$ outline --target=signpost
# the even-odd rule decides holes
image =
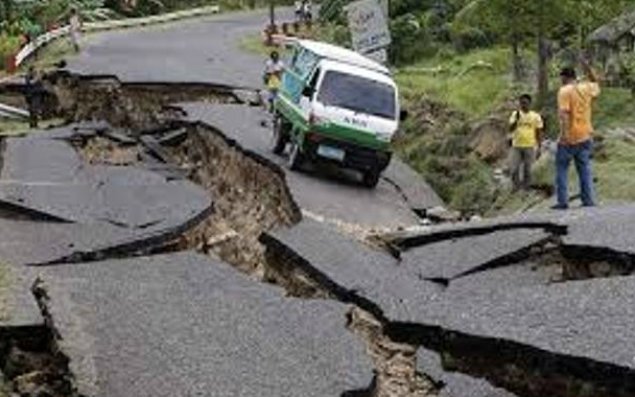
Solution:
[[[383,0],[359,0],[345,7],[348,18],[354,50],[365,55],[371,55],[375,60],[385,62],[386,49],[391,43],[391,38],[387,20],[387,1]]]

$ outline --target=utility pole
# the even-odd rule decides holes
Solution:
[[[274,29],[275,25],[275,0],[269,0],[269,6],[270,22],[270,26],[272,30]]]
[[[277,29],[275,23],[275,0],[269,0],[269,25],[266,30],[266,34],[267,44],[269,46],[273,45],[273,38],[272,36],[277,33]]]

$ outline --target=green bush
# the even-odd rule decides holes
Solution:
[[[15,54],[19,50],[20,46],[20,36],[11,36],[5,33],[0,33],[0,69],[4,69],[6,66],[5,62],[9,56]]]
[[[391,58],[394,64],[407,64],[412,62],[425,56],[433,55],[436,51],[436,47],[432,42],[430,34],[417,18],[414,14],[406,14],[396,18],[391,22],[390,26],[393,42],[391,48]]]
[[[452,32],[452,41],[458,52],[465,52],[479,48],[484,48],[492,45],[492,41],[484,31],[474,27],[464,27],[459,30]]]

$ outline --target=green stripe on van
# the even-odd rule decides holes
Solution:
[[[355,128],[339,123],[332,122],[310,127],[300,108],[283,96],[280,96],[276,102],[277,110],[284,115],[285,118],[292,123],[304,133],[308,132],[309,129],[326,137],[338,140],[354,143],[364,147],[376,150],[390,151],[390,143],[376,138],[375,134],[366,130]]]

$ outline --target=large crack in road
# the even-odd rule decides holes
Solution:
[[[29,237],[36,228],[53,237],[34,240],[48,248],[29,253],[29,243],[10,256],[16,264],[43,265],[44,279],[35,290],[48,322],[38,329],[49,342],[31,355],[45,364],[17,372],[6,369],[14,358],[1,365],[19,395],[30,395],[21,384],[23,374],[38,373],[29,387],[53,388],[49,394],[69,396],[79,392],[57,378],[79,377],[84,382],[100,370],[77,369],[76,361],[95,355],[93,351],[66,352],[56,344],[63,335],[100,335],[102,323],[117,326],[99,312],[85,314],[98,323],[77,328],[74,320],[55,321],[69,310],[48,307],[77,299],[95,304],[111,298],[116,307],[122,291],[112,292],[100,280],[111,278],[140,301],[123,301],[135,307],[151,295],[167,274],[189,272],[173,266],[192,266],[193,275],[177,276],[175,291],[205,294],[202,279],[222,285],[246,306],[232,307],[231,324],[246,307],[262,299],[280,310],[272,315],[294,324],[317,326],[299,306],[334,326],[320,338],[348,350],[357,359],[334,376],[338,379],[356,379],[336,389],[343,396],[484,396],[559,397],[635,395],[632,364],[627,353],[615,354],[616,336],[630,325],[619,319],[632,301],[633,254],[623,240],[613,246],[600,242],[589,243],[588,224],[598,225],[596,219],[584,216],[553,220],[554,216],[443,226],[430,232],[391,232],[368,241],[365,234],[345,233],[326,219],[347,224],[354,220],[371,221],[355,230],[377,229],[391,214],[403,220],[419,211],[402,188],[396,189],[400,203],[377,215],[346,214],[320,206],[303,189],[328,186],[319,176],[290,174],[268,154],[259,111],[240,98],[250,94],[239,95],[231,87],[190,84],[128,84],[111,77],[84,77],[61,73],[51,79],[57,99],[49,113],[63,115],[71,125],[38,136],[5,140],[2,194],[7,215],[0,220]],[[109,211],[89,206],[76,213],[74,204],[54,203],[56,185],[82,193],[77,205],[98,196],[106,207],[121,190],[102,195],[123,181],[125,190],[135,190],[124,182],[133,175],[157,195],[144,197],[147,213],[139,218],[138,209]],[[386,208],[385,199],[393,194],[380,191],[375,197],[345,182],[330,199],[373,204],[366,209]],[[172,196],[175,190],[189,189],[204,196],[185,205],[181,199],[152,204],[159,196]],[[32,162],[18,166],[17,159],[34,150],[45,160],[68,164],[59,169]],[[364,368],[354,343],[364,345],[374,371],[374,381],[364,384]],[[216,257],[253,277],[248,283],[223,270]],[[142,393],[121,389],[126,377],[118,373],[105,380],[119,393]],[[349,305],[345,322],[338,322],[339,305],[326,310],[320,302],[341,302]],[[600,335],[596,317],[614,304],[604,324],[610,331]],[[182,310],[170,300],[171,286],[158,299],[166,307]],[[273,298],[267,283],[283,288],[287,298]],[[319,361],[320,353],[299,349],[295,352]],[[181,206],[194,206],[191,212],[161,213]],[[181,252],[194,250],[210,258],[208,262]],[[1,340],[7,346],[21,342],[9,333]],[[183,313],[196,317],[200,309],[187,306]],[[244,114],[233,130],[227,120]],[[272,310],[265,304],[246,316]],[[107,238],[98,244],[93,243],[90,234]],[[254,278],[265,283],[249,292]],[[284,323],[272,323],[267,331],[285,327]],[[98,340],[99,348],[111,348],[113,344]],[[90,395],[103,395],[103,391],[89,387]],[[118,318],[115,307],[103,311]],[[244,137],[254,127],[256,138]],[[310,333],[301,340],[312,345]],[[40,194],[54,202],[36,200]],[[143,353],[160,361],[149,349]],[[205,273],[208,267],[215,268],[213,276]],[[215,299],[197,301],[204,306]],[[70,169],[72,181],[64,179]],[[123,330],[116,335],[131,337]],[[163,306],[152,307],[161,314]],[[152,280],[146,287],[145,274]]]

